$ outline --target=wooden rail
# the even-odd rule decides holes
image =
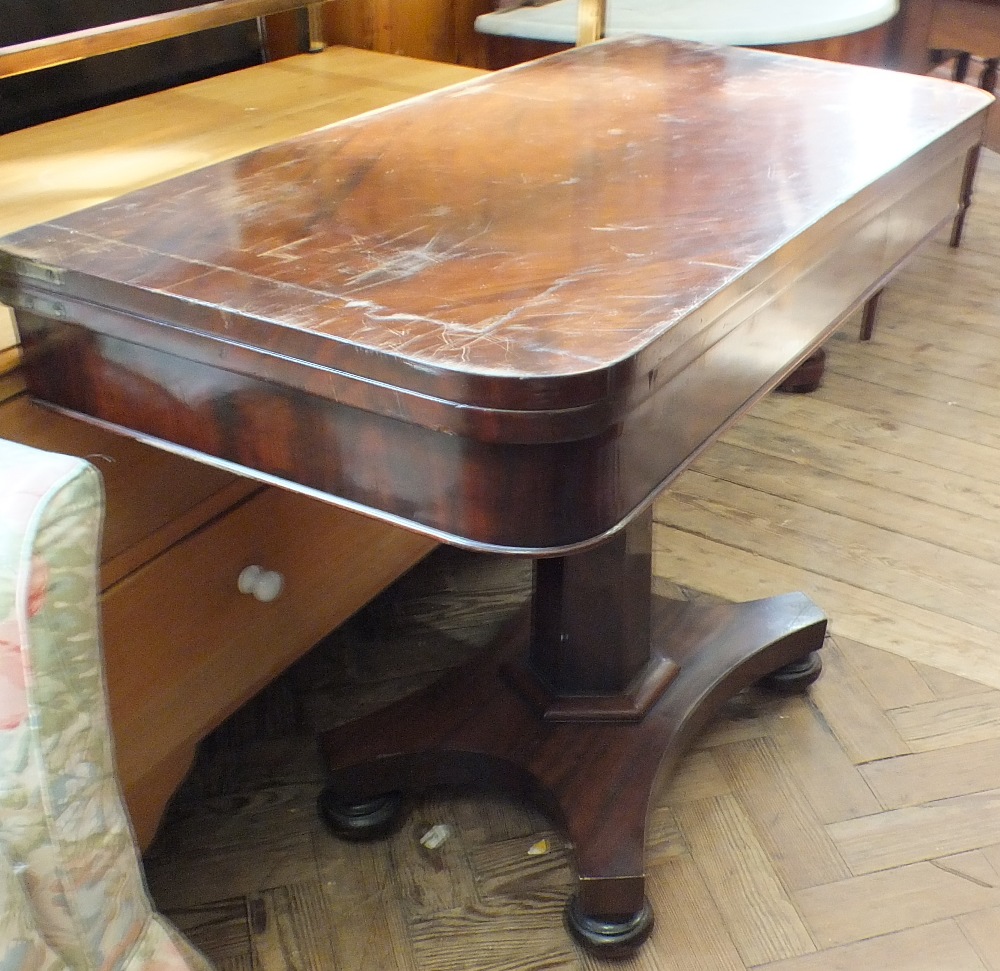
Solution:
[[[604,37],[606,26],[606,0],[579,0],[578,19],[578,32],[577,45],[580,46],[598,41]]]
[[[294,0],[217,0],[192,7],[62,34],[14,45],[0,47],[0,78],[23,74],[57,65],[172,38],[199,31],[305,7],[309,7],[309,50],[320,50],[323,46],[319,9],[326,0],[309,4]]]
[[[606,27],[607,0],[579,0],[578,5],[577,28],[577,46],[582,46],[603,39]],[[509,10],[522,5],[533,6],[546,1],[544,0],[495,0],[494,6],[497,11]]]

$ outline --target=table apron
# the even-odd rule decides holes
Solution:
[[[858,211],[829,234],[806,234],[790,242],[779,268],[677,350],[683,366],[661,361],[666,377],[646,375],[647,396],[606,403],[607,415],[575,431],[560,414],[549,416],[557,432],[548,441],[536,431],[547,415],[528,411],[519,416],[528,432],[518,441],[518,415],[502,412],[506,440],[493,439],[489,416],[451,405],[451,428],[372,410],[371,400],[351,399],[358,383],[347,379],[331,398],[282,380],[303,370],[293,362],[271,361],[266,379],[254,374],[250,355],[193,334],[170,334],[170,351],[143,342],[167,328],[42,287],[4,285],[0,294],[15,304],[24,344],[28,386],[38,398],[198,456],[395,522],[456,545],[536,556],[560,554],[592,545],[623,525],[732,423],[811,352],[924,241],[955,215],[968,148],[952,138],[950,147],[903,167],[884,208]]]

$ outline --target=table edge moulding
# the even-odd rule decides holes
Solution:
[[[795,368],[920,245],[956,217],[969,161],[981,141],[989,95],[947,82],[760,52],[644,37],[604,41],[430,93],[0,240],[0,293],[19,313],[29,390],[44,401],[203,461],[317,497],[467,548],[534,559],[532,602],[487,653],[418,694],[322,735],[330,782],[320,798],[321,815],[342,836],[372,835],[395,823],[402,794],[446,781],[492,783],[534,798],[563,824],[573,844],[578,884],[566,910],[576,939],[606,955],[625,953],[647,937],[654,919],[644,891],[644,831],[650,803],[684,747],[727,698],[756,682],[795,691],[818,677],[827,619],[806,595],[792,594],[741,604],[673,603],[652,594],[652,500],[695,456]],[[746,137],[739,143],[717,139],[739,120]]]

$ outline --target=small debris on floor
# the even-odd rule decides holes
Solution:
[[[426,848],[431,850],[439,848],[452,834],[451,827],[445,824],[436,824],[424,833],[420,840],[420,844]]]
[[[532,845],[527,851],[527,855],[532,856],[537,856],[549,854],[551,847],[548,839],[541,839]]]

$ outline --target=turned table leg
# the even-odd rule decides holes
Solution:
[[[982,146],[977,145],[968,151],[960,192],[958,211],[953,221],[949,244],[952,248],[956,248],[960,245],[968,210],[971,206],[974,183]]]

